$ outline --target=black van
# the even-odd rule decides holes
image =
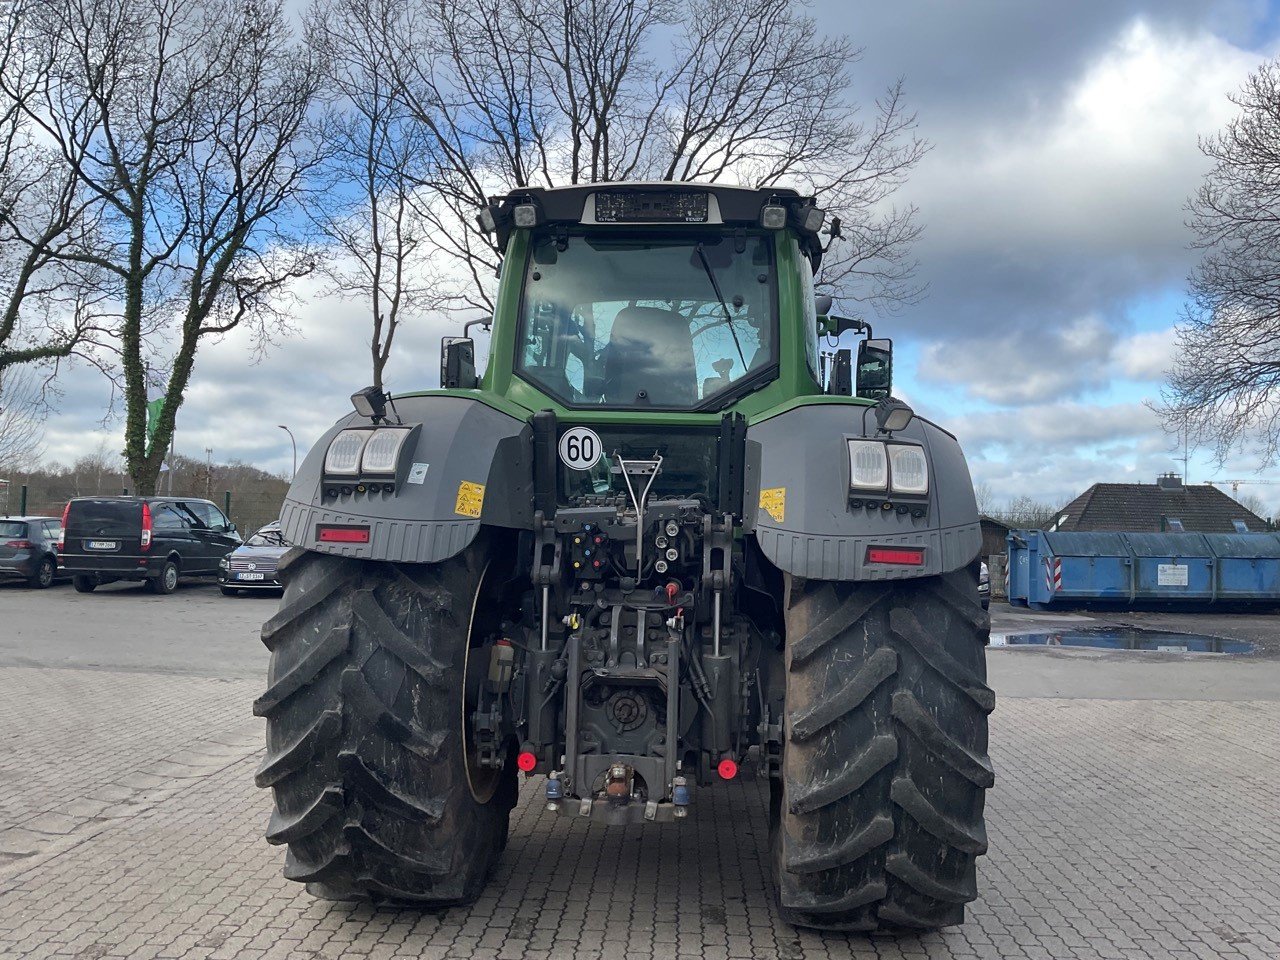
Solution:
[[[61,557],[66,572],[71,574],[76,591],[90,593],[97,585],[122,580],[144,581],[154,593],[172,593],[176,587],[180,576],[217,576],[221,558],[242,543],[235,527],[215,504],[204,499],[160,497],[89,497],[70,500],[64,512]]]

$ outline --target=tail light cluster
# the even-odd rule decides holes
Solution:
[[[28,549],[32,547],[31,541],[23,539],[14,539],[6,542],[4,545],[9,548],[16,549]]]
[[[57,547],[59,551],[63,550],[65,546],[66,531],[69,515],[70,505],[69,501],[64,508],[61,520],[61,528],[58,535]]]
[[[148,550],[152,542],[152,517],[150,508],[148,503],[142,502],[142,524],[140,546],[143,551]]]

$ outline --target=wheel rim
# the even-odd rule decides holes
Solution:
[[[49,586],[52,582],[54,578],[54,572],[53,565],[47,560],[42,563],[39,571],[38,580],[41,586]]]
[[[176,588],[178,577],[177,567],[170,563],[165,567],[164,574],[164,585],[167,590],[172,590]]]
[[[501,776],[501,770],[479,766],[479,751],[472,735],[471,715],[477,705],[469,700],[467,684],[478,601],[483,591],[491,563],[486,559],[471,604],[461,677],[462,730],[464,765],[469,789],[477,803],[487,804],[497,791]]]

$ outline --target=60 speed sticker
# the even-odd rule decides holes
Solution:
[[[566,466],[576,470],[586,470],[597,464],[603,453],[603,447],[600,439],[596,433],[587,427],[577,426],[569,429],[561,436],[558,447],[559,457]]]

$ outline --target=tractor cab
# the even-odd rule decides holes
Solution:
[[[773,403],[789,395],[821,393],[812,276],[823,254],[819,236],[825,213],[793,190],[662,183],[517,190],[488,204],[479,219],[505,253],[489,370],[472,382],[529,407],[584,412],[627,411],[715,414],[770,386]],[[472,352],[451,338],[445,348]]]

